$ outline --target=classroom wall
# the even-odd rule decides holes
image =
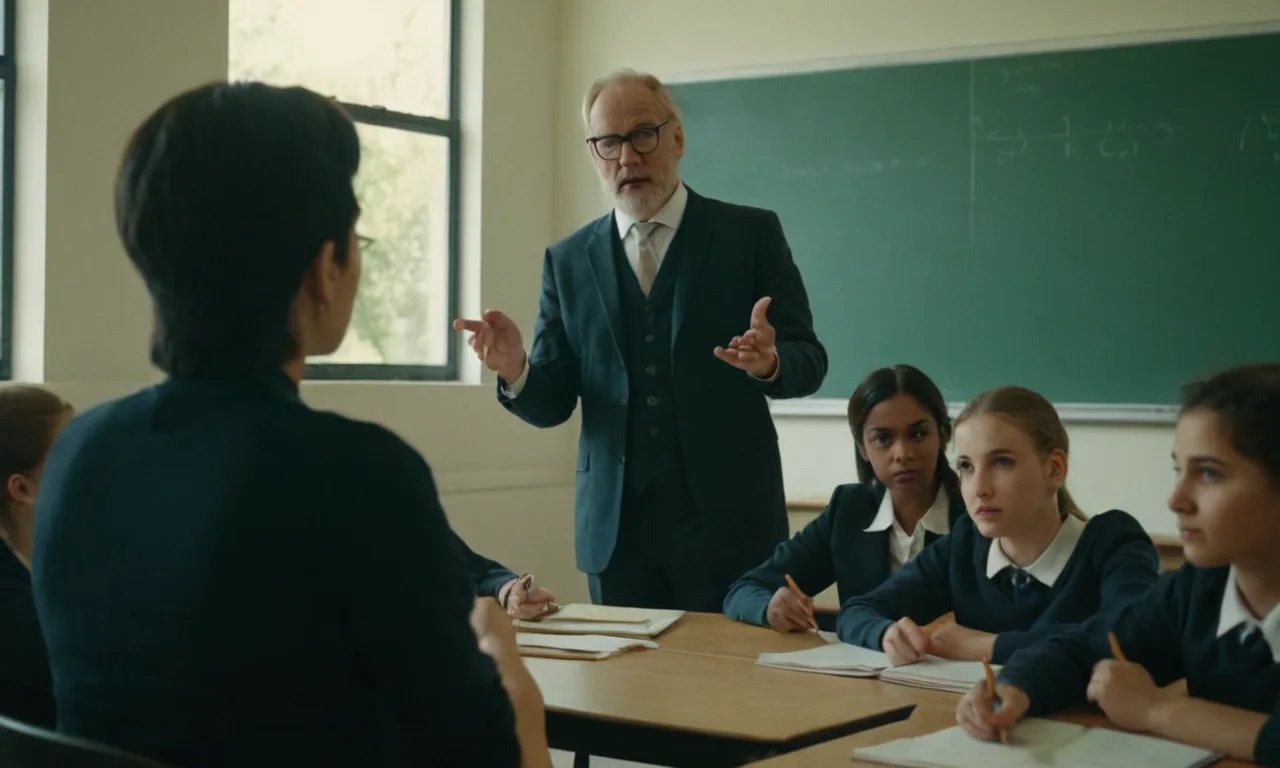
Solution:
[[[978,47],[1053,46],[1055,41],[1091,42],[1198,28],[1280,21],[1280,4],[1274,0],[1056,0],[894,0],[696,0],[650,0],[641,4],[622,0],[563,0],[559,65],[560,95],[557,109],[554,230],[562,236],[608,209],[584,151],[579,95],[596,75],[617,67],[631,67],[671,79],[736,71],[777,71],[807,63]],[[1073,448],[1069,484],[1083,508],[1096,512],[1119,506],[1136,515],[1151,532],[1171,533],[1177,530],[1164,502],[1172,479],[1170,467],[1171,426],[1068,425]],[[841,415],[775,416],[780,438],[788,497],[827,497],[834,484],[855,480],[852,442],[841,411]],[[715,137],[688,135],[687,152],[696,153],[700,142],[715,141]],[[839,382],[851,393],[857,381]],[[793,516],[793,524],[803,523],[807,516]]]
[[[21,0],[19,11],[19,65],[15,237],[15,359],[17,380],[44,381],[82,408],[131,391],[158,379],[146,356],[152,315],[146,293],[119,245],[112,218],[112,183],[120,154],[132,130],[164,100],[183,89],[227,76],[227,0]],[[558,1],[466,0],[464,4],[463,216],[464,309],[498,306],[523,319],[534,315],[542,250],[551,237],[551,153],[541,150],[552,143]],[[530,570],[567,600],[586,599],[585,582],[574,569],[572,551],[572,426],[542,432],[523,424],[496,405],[491,376],[482,379],[476,363],[467,362],[463,384],[305,383],[302,396],[312,405],[387,424],[422,452],[433,467],[446,509],[456,529],[478,549],[519,571]]]

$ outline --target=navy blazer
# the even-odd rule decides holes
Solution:
[[[777,545],[770,559],[748,572],[730,587],[724,602],[724,613],[731,619],[767,626],[767,607],[776,590],[786,585],[785,575],[790,574],[802,591],[809,595],[815,595],[836,583],[840,601],[869,592],[891,576],[890,530],[870,531],[865,530],[877,516],[886,489],[878,484],[851,483],[837,486],[823,512],[787,541]],[[967,514],[962,498],[949,498],[949,523],[953,525]],[[835,614],[818,613],[816,617],[821,629],[835,630]],[[926,530],[926,546],[940,536]]]
[[[450,531],[455,546],[462,559],[465,571],[469,574],[474,584],[478,595],[497,598],[500,588],[510,580],[517,578],[516,574],[498,562],[476,553],[454,532]]]
[[[492,659],[480,651],[469,621],[476,587],[463,566],[427,464],[408,444],[380,426],[310,409],[300,400],[295,383],[279,371],[223,379],[178,377],[85,412],[67,425],[47,459],[37,506],[33,582],[53,674],[59,730],[121,747],[176,766],[375,766],[445,764],[519,765],[513,710]]]
[[[780,454],[767,399],[802,397],[817,391],[827,371],[827,353],[814,334],[808,296],[775,213],[709,199],[690,190],[680,229],[683,240],[673,301],[672,374],[684,468],[703,527],[738,574],[765,557],[787,532]],[[533,426],[550,427],[566,422],[581,401],[581,425],[575,479],[575,541],[578,569],[588,573],[602,573],[612,556],[619,525],[627,444],[629,383],[622,352],[625,335],[617,269],[612,250],[617,226],[611,212],[548,248],[544,256],[541,297],[524,389],[515,399],[505,397],[501,380],[497,396],[505,407]],[[760,381],[714,357],[713,349],[747,330],[753,305],[764,296],[773,297],[767,318],[775,328],[780,375],[773,382]]]
[[[1090,517],[1067,562],[1051,588],[1031,579],[1022,593],[1007,586],[1005,577],[990,578],[985,574],[992,540],[982,536],[970,518],[962,519],[949,534],[925,550],[879,587],[843,602],[837,618],[837,632],[841,641],[881,651],[884,632],[903,616],[922,626],[951,611],[960,626],[997,635],[990,661],[1003,665],[1014,653],[1060,633],[1096,615],[1113,616],[1148,589],[1158,578],[1158,557],[1150,536],[1132,516],[1119,509]]]
[[[8,546],[0,541],[0,715],[46,728],[53,727],[55,719],[53,688],[44,641],[33,600],[30,573]]]

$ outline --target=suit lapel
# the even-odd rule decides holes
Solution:
[[[617,270],[613,254],[614,216],[610,214],[600,219],[593,232],[587,248],[589,264],[596,283],[597,292],[605,312],[610,333],[620,360],[625,368],[625,362],[623,358],[621,340],[625,331],[621,311]]]
[[[673,346],[679,334],[712,242],[712,228],[706,199],[688,188],[688,200],[679,233],[682,239],[672,311],[672,340]]]

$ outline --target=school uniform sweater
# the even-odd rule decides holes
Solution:
[[[1146,591],[1158,578],[1158,557],[1150,538],[1134,518],[1121,510],[1112,510],[1083,522],[1068,516],[1054,540],[1037,561],[1024,569],[1012,565],[993,541],[982,536],[969,518],[960,521],[949,535],[932,544],[893,577],[868,594],[845,601],[837,618],[837,635],[843,641],[880,651],[885,630],[905,615],[921,626],[952,610],[958,625],[997,635],[991,661],[1001,664],[1017,651],[1101,613],[1113,614]]]
[[[502,586],[518,577],[515,573],[500,563],[475,552],[455,533],[450,531],[454,546],[461,557],[464,569],[473,581],[477,595],[498,598]]]
[[[1264,766],[1280,766],[1280,606],[1260,623],[1250,617],[1240,605],[1229,567],[1201,568],[1189,564],[1162,576],[1156,585],[1113,617],[1101,616],[1063,634],[1016,653],[1000,672],[999,681],[1022,689],[1029,697],[1031,716],[1086,704],[1086,690],[1096,661],[1111,657],[1107,633],[1113,630],[1127,659],[1144,667],[1160,687],[1185,677],[1190,696],[1271,715],[1255,744],[1255,761]]]
[[[894,565],[890,550],[893,533],[891,526],[878,524],[886,509],[891,521],[893,513],[890,497],[882,485],[853,483],[837,486],[823,512],[790,539],[777,545],[770,559],[745,574],[729,588],[723,606],[724,614],[731,619],[766,626],[768,604],[776,590],[786,585],[785,576],[789,574],[806,595],[815,595],[835,583],[840,601],[865,593],[879,585],[891,575]],[[956,521],[967,516],[962,499],[950,499],[940,488],[934,504],[920,522],[927,546],[942,536]],[[835,615],[820,613],[815,616],[821,629],[834,630]]]

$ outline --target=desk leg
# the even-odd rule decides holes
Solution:
[[[574,768],[589,768],[590,764],[590,754],[583,752],[575,752],[573,764]]]

